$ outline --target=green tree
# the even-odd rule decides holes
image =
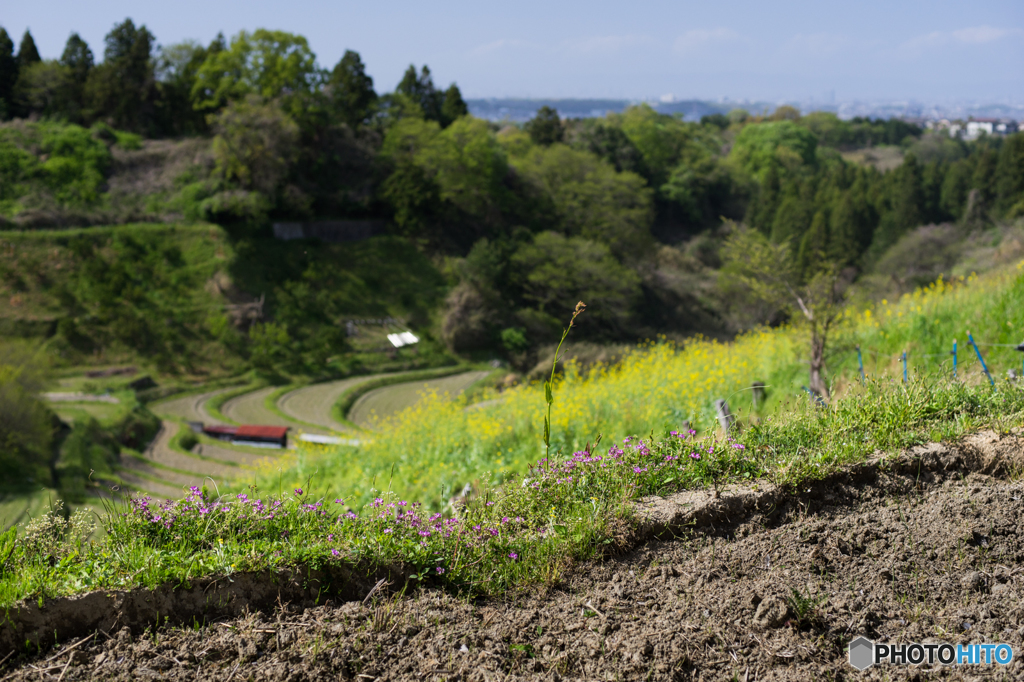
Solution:
[[[746,197],[743,189],[734,179],[727,166],[720,163],[717,157],[708,156],[698,160],[684,161],[673,170],[665,184],[660,189],[660,194],[675,203],[681,210],[683,221],[692,233],[706,227],[711,227],[724,217],[728,219],[738,219],[743,217],[742,200]]]
[[[468,106],[465,102],[457,85],[453,82],[443,94],[443,101],[441,109],[441,122],[442,127],[446,127],[460,118],[469,114]]]
[[[783,194],[773,219],[770,233],[772,242],[779,244],[787,244],[795,247],[808,229],[813,215],[813,205],[800,195],[798,187],[790,186]]]
[[[27,28],[20,43],[17,57],[19,68],[25,68],[42,60],[30,31]]]
[[[786,311],[794,321],[802,324],[810,335],[809,390],[823,399],[829,399],[829,390],[825,375],[825,356],[830,335],[841,320],[845,302],[845,288],[839,278],[839,269],[836,264],[825,258],[814,258],[814,265],[801,273],[799,261],[787,244],[772,244],[757,230],[739,229],[727,240],[722,249],[723,265],[720,280],[724,287],[741,290],[745,296],[762,301],[776,309]],[[824,222],[815,222],[821,228],[808,233],[807,248],[813,250],[823,237]]]
[[[418,75],[414,65],[410,65],[404,74],[396,89],[397,93],[404,95],[414,102],[419,105],[426,119],[440,123],[443,121],[442,111],[444,95],[435,88],[429,67],[424,65]]]
[[[208,127],[203,112],[195,109],[192,100],[192,93],[199,69],[210,55],[224,48],[222,36],[218,36],[207,49],[193,41],[185,41],[160,48],[156,61],[156,78],[160,92],[160,127],[165,134],[178,135],[203,133]]]
[[[830,245],[829,256],[840,265],[852,264],[871,244],[874,228],[877,222],[877,216],[867,199],[863,187],[863,183],[859,177],[850,190],[843,193],[830,214]]]
[[[635,271],[618,263],[606,245],[580,237],[568,237],[552,232],[541,232],[531,242],[523,244],[511,257],[512,268],[524,299],[538,315],[532,319],[557,332],[560,320],[566,311],[571,311],[576,301],[588,298],[594,301],[588,309],[588,327],[595,336],[618,337],[626,332],[633,308],[640,296],[640,280]]]
[[[643,156],[645,166],[648,172],[647,178],[651,187],[660,188],[665,184],[671,172],[680,162],[684,156],[691,158],[706,155],[707,149],[694,150],[694,126],[674,117],[657,113],[649,106],[645,104],[640,106],[630,107],[620,115],[609,116],[609,120],[620,125],[622,130]]]
[[[308,97],[319,87],[321,75],[316,66],[315,57],[304,37],[286,32],[258,29],[253,32],[242,31],[232,39],[229,48],[221,50],[209,50],[207,57],[196,73],[192,94],[193,105],[200,111],[209,112],[217,111],[232,101],[239,101],[252,93],[266,100],[280,99],[285,110],[295,119],[304,115]]]
[[[67,41],[60,60],[61,65],[67,70],[68,77],[61,107],[64,116],[70,121],[83,124],[84,119],[85,85],[94,66],[94,55],[86,42],[76,33],[72,33]]]
[[[1005,213],[1012,213],[1013,217],[1024,214],[1024,133],[1016,133],[1006,139],[1000,151],[996,172],[996,203],[997,209]]]
[[[620,127],[612,124],[606,120],[590,118],[581,120],[567,130],[568,141],[573,148],[593,153],[612,164],[618,172],[629,171],[645,177],[649,175],[641,152]]]
[[[892,236],[893,241],[906,232],[921,225],[924,221],[925,215],[925,198],[923,188],[923,170],[913,154],[908,154],[904,159],[903,163],[896,172],[897,181],[894,187],[894,195],[893,206],[895,225],[898,234]]]
[[[503,213],[513,199],[505,183],[508,173],[508,162],[504,151],[486,121],[464,116],[442,131],[437,121],[415,118],[403,118],[394,123],[387,132],[381,150],[382,156],[402,171],[400,178],[388,183],[387,193],[394,202],[401,195],[397,193],[401,189],[409,199],[399,203],[411,207],[424,198],[432,197],[435,186],[441,201],[461,215],[461,219],[471,223],[476,234],[466,242],[461,236],[459,240],[467,249],[479,236],[503,223]],[[411,163],[421,168],[422,174],[410,170],[405,163]],[[401,216],[399,204],[393,204]]]
[[[744,127],[737,137],[729,156],[730,161],[754,176],[759,181],[763,180],[771,167],[792,171],[804,166],[813,167],[816,162],[817,138],[811,131],[789,120],[756,124]]]
[[[525,128],[533,142],[539,145],[548,146],[564,140],[564,127],[557,110],[546,105],[539,108],[533,119],[526,123]]]
[[[26,115],[35,114],[53,118],[72,119],[76,109],[71,92],[73,87],[71,71],[57,60],[48,60],[34,63],[20,70],[19,80],[16,89],[16,96],[19,112]]]
[[[86,99],[94,117],[107,121],[116,128],[142,133],[153,131],[154,107],[157,93],[151,56],[154,38],[144,25],[137,28],[130,18],[111,29],[105,38],[104,62],[91,70],[86,85]]]
[[[438,184],[442,198],[456,206],[467,215],[492,223],[500,221],[500,215],[510,198],[504,182],[508,172],[508,162],[505,154],[486,121],[464,116],[439,133],[417,157],[417,162],[428,171]]]
[[[986,208],[990,207],[996,194],[995,178],[998,156],[996,150],[986,146],[977,158],[971,182],[972,188],[977,190]]]
[[[547,147],[534,147],[524,156],[511,160],[517,172],[551,200],[558,230],[568,235],[578,236],[605,244],[620,258],[634,258],[644,253],[651,244],[650,225],[653,218],[653,194],[642,177],[630,172],[617,173],[611,165],[591,153],[574,150],[560,143]]]
[[[31,33],[26,30],[22,38],[17,56],[18,76],[13,97],[14,111],[17,116],[26,117],[33,113],[45,113],[53,116],[53,101],[56,95],[63,87],[57,84],[64,79],[59,74],[60,68],[33,68],[43,64]],[[37,99],[38,107],[33,107],[29,99]],[[30,90],[36,91],[30,94]]]
[[[50,483],[49,463],[51,443],[54,431],[54,417],[38,396],[46,382],[46,365],[40,354],[24,344],[6,342],[0,346],[0,468],[4,473],[3,488],[14,489],[21,487],[46,485]]]
[[[365,71],[365,66],[357,52],[347,49],[345,54],[332,71],[327,81],[327,85],[330,101],[341,120],[354,130],[367,121],[378,98],[374,88],[373,80]]]
[[[6,30],[0,27],[0,121],[13,116],[14,96],[14,88],[18,78],[18,63],[14,53],[14,44]]]
[[[960,220],[963,216],[966,206],[968,194],[971,188],[971,177],[973,173],[973,159],[968,158],[952,163],[946,173],[941,187],[939,205],[943,212],[952,220]]]
[[[253,94],[242,100],[233,102],[216,116],[212,126],[216,134],[213,143],[217,174],[226,181],[244,189],[257,192],[267,197],[273,197],[281,187],[296,153],[298,127],[277,102],[265,102],[258,96]]]

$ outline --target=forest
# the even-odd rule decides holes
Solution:
[[[76,33],[58,59],[42,59],[27,31],[15,49],[14,40],[0,28],[0,220],[7,230],[138,223],[211,222],[226,228],[238,257],[267,266],[256,278],[235,277],[250,294],[266,293],[269,323],[241,330],[230,345],[242,357],[258,356],[270,337],[278,348],[274,361],[304,372],[346,343],[335,318],[357,309],[350,286],[356,276],[337,277],[340,259],[374,249],[302,250],[284,259],[269,230],[273,221],[333,219],[373,220],[384,224],[405,260],[413,250],[430,286],[410,286],[416,324],[444,344],[449,353],[499,355],[528,368],[541,348],[557,339],[564,317],[578,299],[601,303],[589,308],[578,338],[596,342],[633,342],[658,335],[726,337],[756,324],[778,324],[786,319],[784,305],[751,305],[749,296],[730,284],[727,241],[749,230],[790,255],[798,283],[828,268],[851,281],[872,273],[897,242],[923,224],[953,224],[972,231],[1024,214],[1024,134],[965,142],[897,120],[840,119],[822,111],[805,114],[787,105],[770,112],[739,111],[704,117],[698,122],[660,114],[643,104],[599,118],[565,120],[548,107],[523,126],[490,122],[470,116],[457,84],[436,84],[428,66],[410,66],[393,91],[379,92],[357,52],[349,51],[329,69],[301,35],[263,29],[218,37],[206,46],[191,41],[158,47],[156,36],[128,18],[107,33],[101,59]],[[53,304],[78,321],[59,326],[71,347],[118,317],[111,303],[123,295],[131,274],[94,273],[103,286],[80,287]],[[890,148],[900,157],[896,168],[883,170],[849,157],[852,150]],[[892,276],[884,287],[912,290],[942,271],[886,273]],[[125,245],[125,252],[158,249],[133,262],[177,257],[157,246]],[[14,293],[32,284],[7,264],[4,277]],[[197,321],[195,333],[212,337],[221,322]]]

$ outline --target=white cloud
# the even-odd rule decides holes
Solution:
[[[692,52],[709,47],[713,45],[737,41],[740,37],[738,33],[731,29],[722,27],[713,29],[693,29],[679,36],[673,44],[673,50],[678,53]]]
[[[601,54],[617,52],[629,48],[655,42],[651,37],[631,34],[619,36],[614,35],[598,36],[567,40],[563,42],[563,46],[571,52],[586,54]]]
[[[489,43],[480,45],[470,50],[470,54],[477,56],[481,56],[504,50],[531,46],[528,42],[516,39],[500,39]]]
[[[796,54],[800,56],[828,56],[844,50],[851,45],[850,39],[842,35],[827,33],[815,33],[813,34],[797,34],[786,43],[782,48],[784,52]]]
[[[937,31],[912,38],[901,45],[902,50],[914,52],[956,44],[965,45],[975,45],[992,43],[1009,37],[1024,36],[1024,30],[1017,28],[999,28],[987,25],[968,27],[947,32]]]
[[[985,25],[986,26],[971,27],[953,31],[951,34],[954,40],[961,43],[972,44],[982,44],[991,42],[1015,35],[1020,36],[1024,33],[1021,29],[1015,28],[1008,28],[1004,29]]]

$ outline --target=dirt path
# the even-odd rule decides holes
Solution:
[[[224,424],[221,420],[216,419],[206,411],[204,405],[210,399],[222,393],[233,390],[238,387],[228,387],[200,394],[197,394],[155,403],[151,405],[151,410],[159,416],[177,418],[187,421],[198,421],[207,424]]]
[[[199,628],[164,629],[158,637],[127,629],[96,636],[65,655],[46,654],[8,664],[17,679],[37,679],[48,666],[65,680],[109,679],[400,680],[689,680],[958,679],[1022,679],[1024,664],[1018,656],[1010,666],[878,666],[860,674],[848,665],[846,646],[860,634],[879,642],[1005,642],[1020,652],[1024,643],[1024,483],[971,472],[953,455],[931,468],[889,467],[817,484],[764,508],[720,513],[671,539],[652,540],[625,554],[589,564],[561,566],[561,578],[551,587],[528,588],[500,599],[465,599],[437,589],[419,589],[410,595],[303,606],[297,604]]]
[[[144,458],[151,459],[158,464],[180,470],[193,472],[202,477],[208,476],[218,480],[227,480],[238,475],[238,468],[218,462],[201,459],[200,457],[187,455],[172,449],[170,445],[172,439],[177,433],[179,426],[176,422],[163,421],[160,431],[143,454]]]
[[[330,431],[351,432],[350,428],[336,421],[331,414],[333,406],[344,392],[360,384],[375,378],[375,376],[361,376],[307,386],[287,393],[278,400],[278,407],[287,414],[302,421],[319,425]]]
[[[359,398],[352,407],[348,416],[350,420],[364,428],[373,428],[378,421],[386,419],[417,403],[425,391],[434,391],[442,395],[447,394],[454,399],[471,385],[487,376],[490,371],[471,371],[451,376],[423,381],[416,381],[382,387],[368,392]]]
[[[143,454],[142,458],[122,457],[118,474],[131,488],[162,498],[180,498],[187,487],[208,484],[212,481],[221,488],[251,476],[248,469],[266,458],[276,456],[274,452],[256,454],[203,443],[196,446],[194,455],[185,454],[171,448],[170,444],[180,427],[177,422],[164,420],[157,435]],[[179,471],[170,471],[155,465],[172,468]]]

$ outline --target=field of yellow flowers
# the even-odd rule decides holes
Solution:
[[[769,400],[758,407],[760,416],[806,399],[800,386],[806,382],[806,340],[800,328],[759,329],[725,343],[696,338],[680,345],[663,340],[642,343],[616,366],[597,367],[583,377],[570,361],[564,374],[555,381],[551,431],[552,451],[567,456],[602,437],[604,446],[630,435],[663,437],[687,420],[697,431],[716,428],[713,400],[724,397],[743,420],[754,415],[750,387],[753,380],[767,383]],[[544,393],[540,383],[483,396],[482,407],[432,395],[385,422],[377,435],[359,447],[301,449],[285,470],[272,473],[274,482],[298,483],[311,476],[334,490],[369,498],[382,489],[438,507],[467,483],[476,484],[490,476],[492,485],[511,472],[524,473],[544,455],[543,431]],[[868,377],[902,376],[900,354],[906,349],[911,375],[947,373],[952,370],[952,339],[959,340],[959,377],[971,382],[986,381],[966,335],[970,329],[998,381],[1005,381],[1007,369],[1020,367],[1021,354],[1012,351],[1024,329],[1024,280],[1018,267],[984,277],[939,281],[900,300],[858,310],[849,309],[830,344],[829,371],[837,395],[859,380],[856,346],[861,347]]]

